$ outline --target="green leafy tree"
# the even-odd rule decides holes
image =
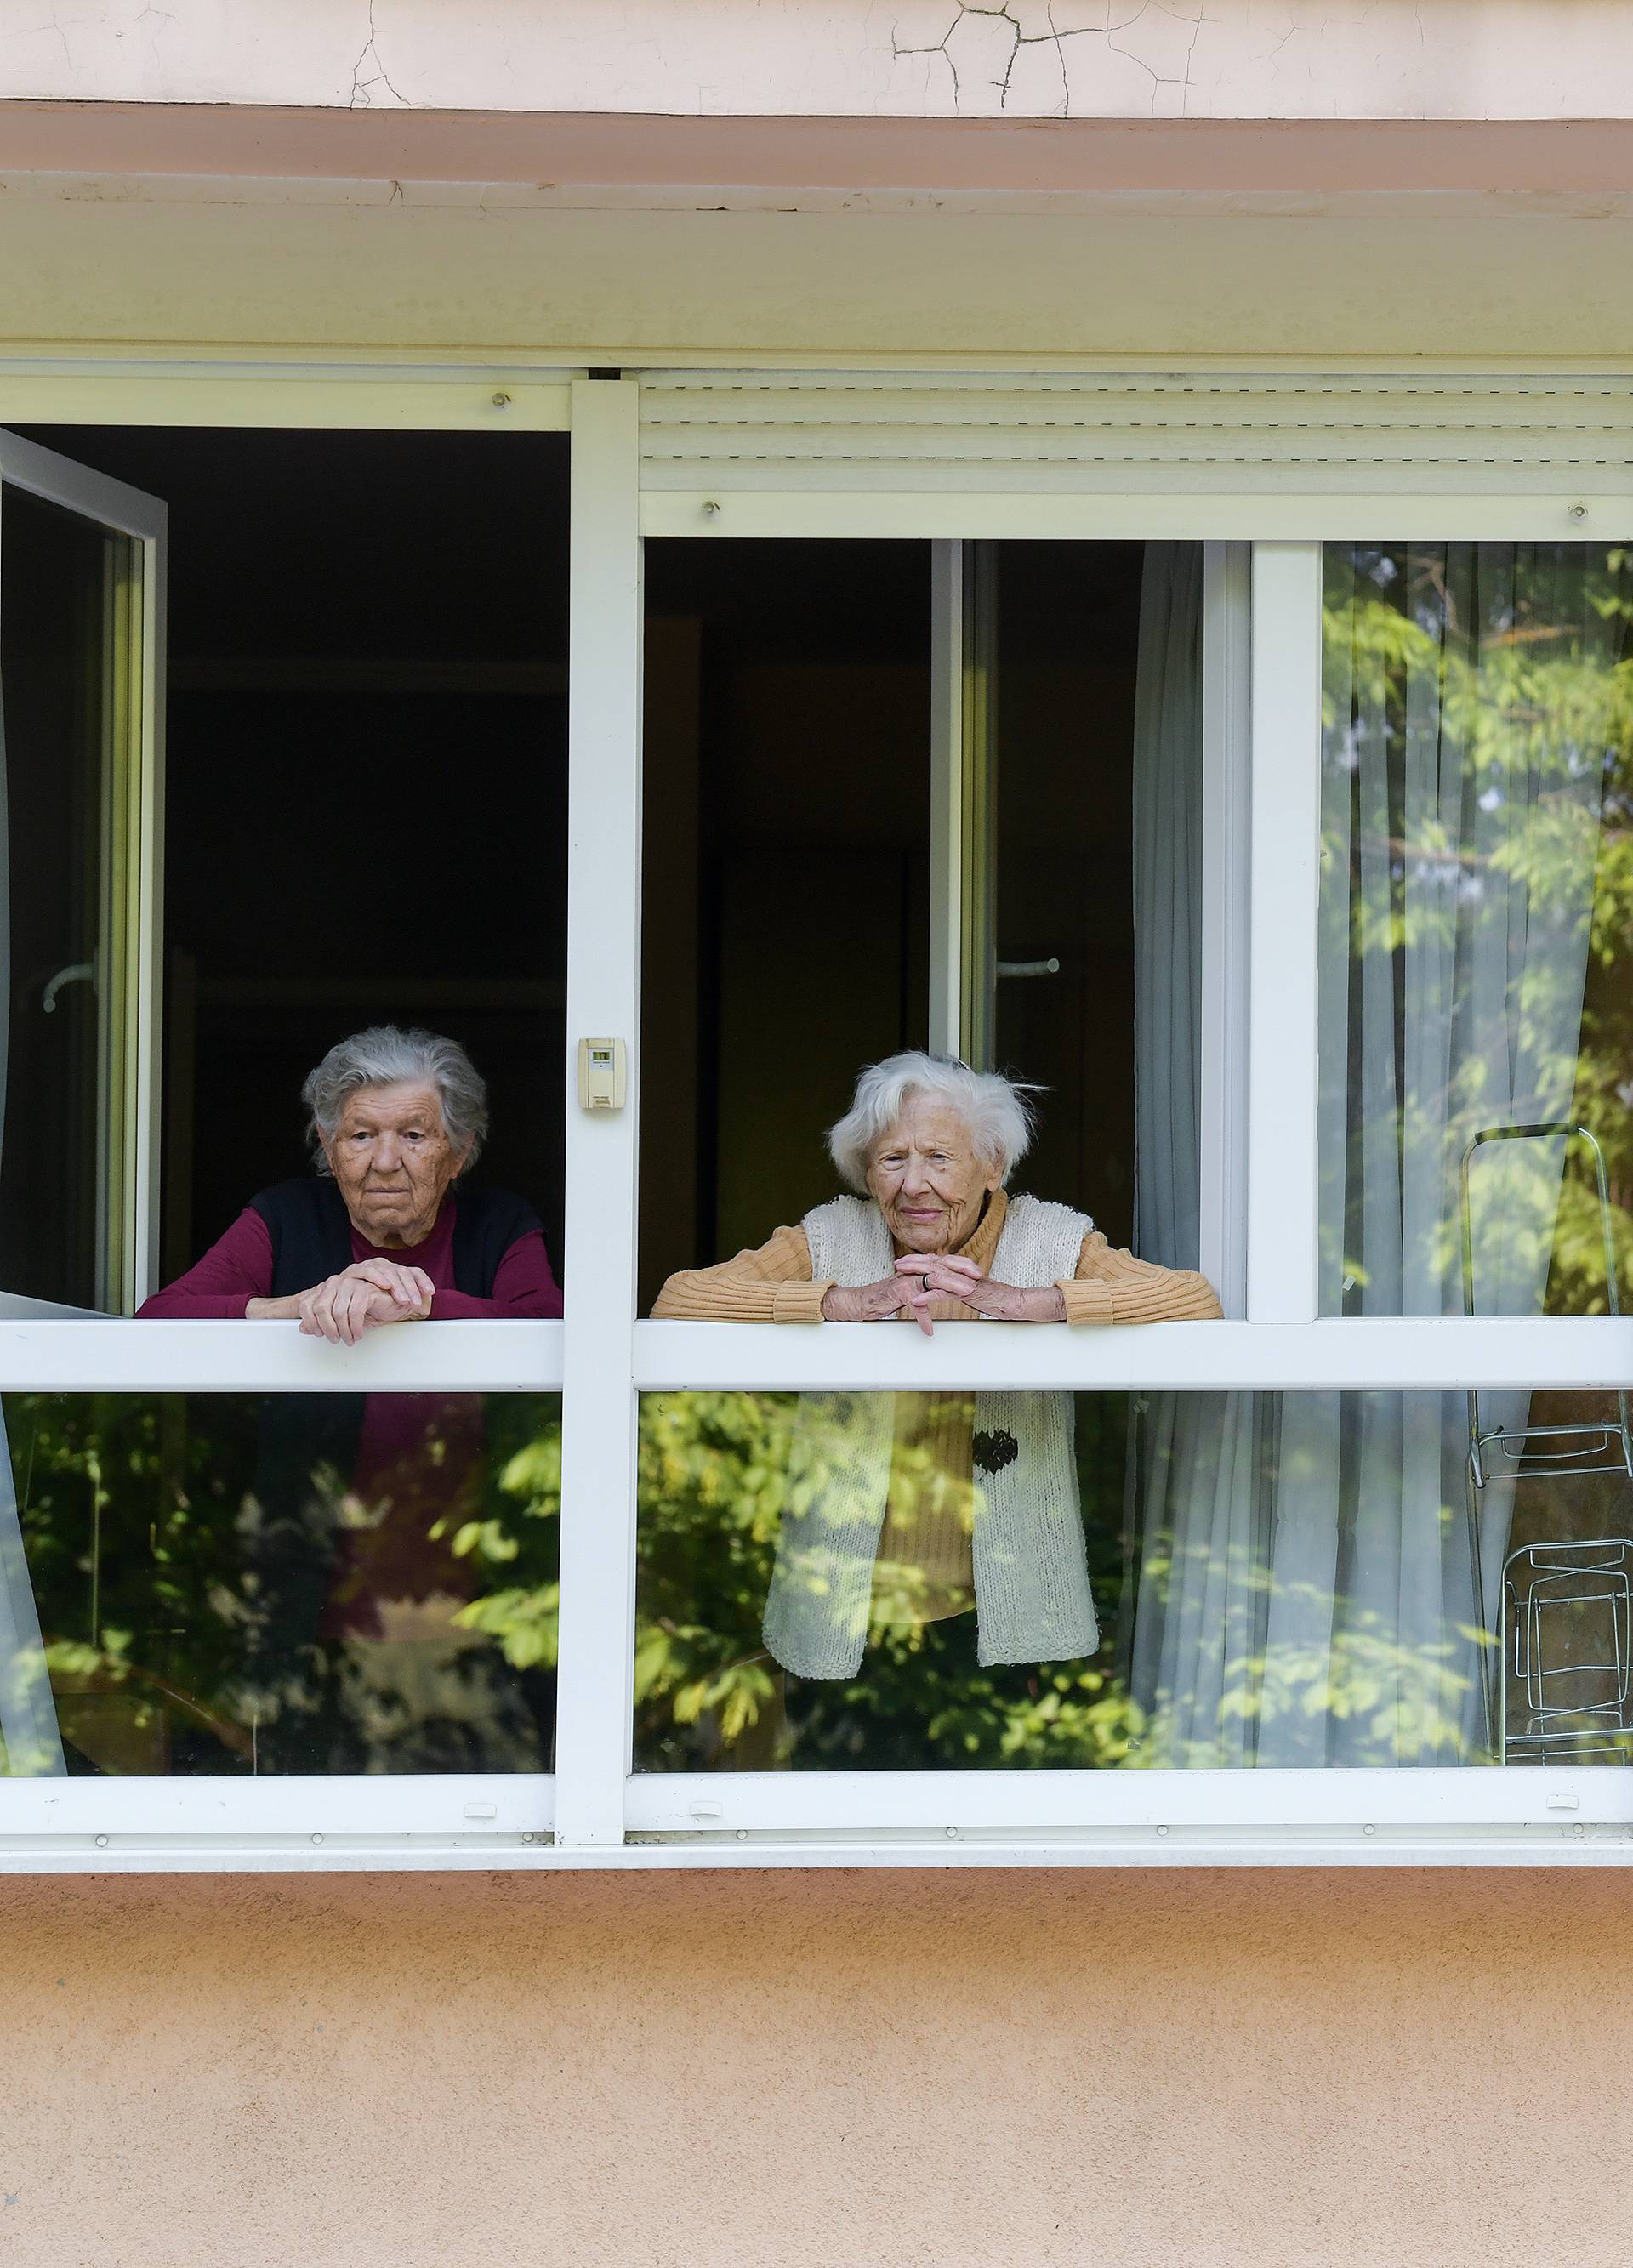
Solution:
[[[1539,919],[1583,924],[1589,980],[1580,1018],[1572,1015],[1575,953],[1533,948],[1505,1012],[1515,1046],[1600,1142],[1607,1162],[1618,1265],[1633,1255],[1633,555],[1566,545],[1471,547],[1449,548],[1328,547],[1324,621],[1326,784],[1323,900],[1332,916],[1322,950],[1346,956],[1352,998],[1382,984],[1405,1002],[1408,947],[1457,965],[1454,1014],[1470,1016],[1468,961],[1482,924],[1508,924],[1517,891]],[[1602,1313],[1607,1298],[1599,1204],[1587,1155],[1575,1152],[1560,1189],[1537,1160],[1508,1149],[1479,1152],[1470,1189],[1476,1233],[1499,1211],[1509,1240],[1529,1240],[1554,1313]],[[1437,1147],[1444,1197],[1421,1260],[1455,1307],[1461,1269],[1458,1172],[1474,1131],[1504,1121],[1507,1098],[1489,1092],[1489,1057],[1482,1045],[1445,1049],[1449,1086],[1432,1082],[1430,1035],[1403,1031],[1394,1139],[1415,1158]],[[1324,1156],[1324,1171],[1345,1179],[1343,1270],[1351,1309],[1365,1307],[1363,1065],[1355,1053],[1332,1071],[1347,1084],[1350,1153]],[[1385,759],[1364,772],[1353,747],[1356,734],[1384,733]],[[1494,936],[1485,958],[1502,967],[1504,939]]]

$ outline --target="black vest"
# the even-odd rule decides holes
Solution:
[[[242,1544],[248,1611],[242,1644],[244,1681],[263,1705],[259,1753],[262,1771],[319,1772],[363,1770],[350,1733],[337,1671],[316,1638],[334,1564],[336,1506],[354,1468],[366,1408],[365,1397],[353,1394],[275,1394],[264,1397],[260,1415],[254,1519]],[[334,1181],[316,1176],[284,1182],[251,1199],[271,1236],[274,1257],[273,1297],[298,1293],[351,1265],[351,1222]],[[477,1298],[491,1297],[498,1267],[510,1245],[541,1225],[524,1201],[505,1191],[460,1189],[453,1242],[455,1288]]]
[[[250,1202],[267,1226],[273,1248],[274,1275],[270,1296],[280,1297],[299,1293],[352,1264],[351,1223],[336,1183],[328,1176],[286,1180],[256,1195]],[[452,1253],[455,1289],[472,1297],[491,1298],[499,1265],[513,1243],[542,1226],[530,1207],[521,1198],[501,1189],[462,1187],[453,1198],[456,1207]],[[400,1254],[405,1264],[414,1263],[410,1247]]]

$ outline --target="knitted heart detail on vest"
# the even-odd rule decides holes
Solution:
[[[1006,1429],[976,1431],[972,1443],[973,1462],[980,1470],[990,1475],[996,1475],[1016,1461],[1018,1454],[1018,1446],[1013,1434]]]

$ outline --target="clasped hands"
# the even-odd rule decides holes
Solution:
[[[322,1336],[335,1343],[355,1344],[367,1330],[390,1323],[429,1318],[435,1288],[429,1276],[421,1269],[375,1258],[356,1263],[299,1296],[298,1313],[302,1334]]]
[[[370,1329],[401,1322],[429,1319],[435,1288],[430,1277],[422,1269],[377,1258],[358,1262],[299,1294],[250,1301],[245,1312],[250,1320],[298,1319],[302,1334],[323,1337],[336,1344],[354,1344]]]
[[[915,1321],[926,1336],[933,1335],[932,1303],[939,1298],[960,1301],[987,1319],[1024,1322],[1062,1322],[1065,1318],[1065,1302],[1058,1285],[1026,1290],[990,1278],[975,1262],[954,1254],[909,1254],[898,1259],[891,1275],[865,1287],[831,1286],[823,1298],[822,1314],[828,1321],[868,1322],[898,1317]]]

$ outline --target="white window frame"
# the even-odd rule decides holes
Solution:
[[[0,549],[7,539],[5,497],[13,490],[59,508],[86,524],[129,540],[134,568],[133,587],[107,600],[121,623],[109,622],[107,714],[121,718],[109,737],[119,749],[105,787],[101,851],[105,910],[129,910],[135,922],[122,966],[102,990],[102,1012],[118,1026],[116,1092],[104,1092],[99,1135],[98,1273],[100,1292],[115,1306],[137,1303],[148,1292],[158,1247],[159,1040],[156,1014],[162,952],[162,817],[164,767],[166,511],[164,504],[63,455],[0,430]],[[131,1218],[115,1256],[107,1249],[109,1206],[123,1202]],[[10,1293],[0,1300],[0,1311],[41,1306]],[[110,1131],[110,1112],[119,1125],[117,1142]]]
[[[655,537],[929,541],[937,621],[956,623],[957,546],[980,540],[1193,540],[1206,545],[1207,856],[1203,932],[1209,949],[1205,1103],[1223,1123],[1204,1157],[1207,1254],[1232,1322],[1043,1333],[995,1324],[935,1334],[641,1322],[632,1334],[636,1390],[987,1388],[1467,1391],[1473,1385],[1613,1387],[1633,1367],[1633,1322],[1624,1319],[1351,1319],[1319,1317],[1317,1106],[1321,546],[1326,540],[1561,540],[1633,526],[1633,499],[1525,492],[1479,496],[888,493],[732,486],[718,494],[660,490],[642,497],[641,528]],[[624,1796],[626,1830],[703,1849],[763,1841],[767,1851],[879,1851],[949,1862],[1176,1861],[1633,1862],[1633,1784],[1609,1767],[1462,1768],[1400,1771],[631,1773]],[[932,809],[932,884],[948,902],[959,868],[958,796],[942,788]],[[957,638],[942,629],[932,650],[933,746],[939,751],[955,730]],[[950,1031],[959,971],[950,949],[932,968],[933,1027]],[[1251,618],[1248,683],[1230,629]],[[1248,1239],[1230,1234],[1245,1192]]]
[[[287,1328],[55,1319],[0,1308],[0,1389],[563,1391],[562,1620],[557,1773],[548,1777],[0,1782],[0,1870],[1082,1863],[1626,1863],[1633,1859],[1633,1780],[1606,1770],[635,1775],[631,1771],[637,1395],[641,1389],[1053,1386],[1465,1390],[1470,1385],[1606,1386],[1625,1380],[1633,1321],[1318,1319],[1314,1302],[1316,764],[1319,640],[1313,636],[1322,539],[1504,540],[1626,529],[1633,497],[1493,490],[1480,495],[641,492],[638,382],[491,365],[0,362],[0,422],[573,430],[567,1048],[581,1035],[630,1041],[625,1110],[591,1120],[569,1105],[567,1142],[566,1322],[425,1325],[344,1351],[302,1341]],[[1208,830],[1244,847],[1276,902],[1248,901],[1241,849],[1223,865],[1203,909],[1221,1013],[1203,1073],[1229,1127],[1217,1150],[1210,1260],[1236,1321],[1132,1332],[1027,1331],[992,1324],[935,1338],[826,1325],[819,1330],[639,1322],[634,1314],[639,1066],[641,549],[643,536],[1201,540],[1208,548],[1208,606],[1239,622],[1247,603],[1240,546],[1252,545],[1252,697],[1234,661],[1209,668]],[[1229,1233],[1233,1189],[1244,1189],[1254,1235],[1249,1259]]]
[[[521,1854],[548,1843],[555,1808],[552,1774],[459,1774],[0,1779],[0,1870],[271,1868],[491,1865],[494,1852]],[[72,462],[74,424],[566,431],[570,399],[567,374],[499,366],[447,369],[334,364],[140,364],[0,360],[0,427],[26,423],[59,426],[48,452],[8,433],[0,443],[0,475],[145,541],[150,563],[159,534],[136,497]],[[84,1393],[560,1393],[564,1379],[564,1325],[559,1322],[435,1322],[372,1336],[353,1349],[332,1347],[276,1322],[130,1322],[0,1294],[0,1391]],[[144,616],[145,742],[140,833],[142,876],[136,976],[141,998],[140,1297],[151,1282],[157,1245],[157,1100],[162,870],[162,586],[154,578]]]

